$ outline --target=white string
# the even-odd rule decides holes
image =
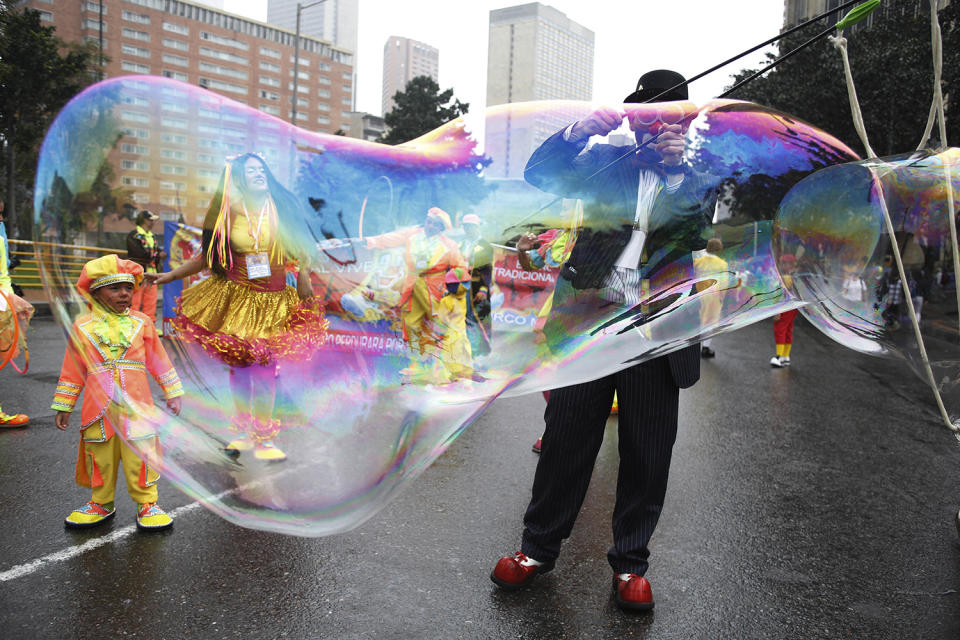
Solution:
[[[960,428],[951,421],[945,407],[931,367],[919,325],[901,256],[900,248],[888,210],[881,177],[873,166],[868,166],[877,192],[889,238],[893,248],[893,254],[912,326],[929,384],[934,394],[944,424],[955,433]],[[869,159],[876,159],[880,168],[886,169],[885,174],[893,171],[892,167],[884,167],[869,143],[852,75],[847,50],[847,42],[840,30],[837,36],[828,38],[840,52],[843,63],[848,96],[855,128]],[[942,139],[945,139],[945,128],[942,113],[942,93],[938,81],[934,93],[934,100],[940,99],[940,105],[937,112],[940,117]],[[951,227],[955,228],[952,210],[952,196],[949,179],[949,170],[944,162],[944,167],[948,177],[948,205],[950,209]],[[937,23],[936,7],[937,0],[931,0],[932,20]],[[957,253],[956,248],[953,252],[955,260],[955,273],[960,274],[960,269],[957,265]],[[936,41],[934,45],[935,69],[938,45]],[[957,247],[955,234],[953,240],[953,248]],[[960,305],[960,291],[958,291],[958,305]],[[939,35],[939,24],[934,32]],[[939,80],[939,73],[935,70],[936,79]]]

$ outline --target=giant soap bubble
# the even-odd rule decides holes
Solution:
[[[155,77],[124,77],[97,84],[76,97],[53,123],[42,148],[35,195],[37,239],[55,245],[120,243],[129,212],[144,207],[185,224],[165,230],[172,268],[218,254],[228,275],[197,273],[186,279],[182,311],[202,327],[176,320],[165,340],[188,391],[181,416],[139,411],[135,399],[114,396],[161,435],[163,476],[225,518],[241,525],[301,535],[325,535],[357,526],[427,467],[493,399],[585,381],[803,304],[795,291],[785,291],[771,251],[772,222],[782,199],[801,179],[824,167],[857,159],[840,141],[790,116],[748,103],[729,101],[618,106],[630,117],[607,135],[578,140],[567,127],[591,115],[596,105],[577,102],[545,102],[497,106],[452,122],[414,141],[396,147],[306,131],[197,87]],[[269,302],[266,313],[291,318],[303,304],[283,287],[283,268],[292,284],[307,273],[325,318],[307,314],[267,335],[264,318],[223,302],[240,284]],[[64,328],[86,310],[74,290],[76,259],[46,248],[40,257],[45,285]],[[682,131],[684,165],[662,163],[661,144],[674,124]],[[287,459],[257,456],[268,439]],[[221,341],[209,315],[217,315],[230,334]],[[532,248],[521,255],[515,246],[532,237]]]
[[[787,193],[775,221],[773,247],[777,257],[790,253],[797,259],[790,294],[811,303],[802,309],[805,316],[826,334],[853,349],[879,356],[904,358],[921,378],[928,379],[907,302],[908,292],[934,377],[952,422],[960,415],[960,348],[957,341],[956,316],[958,306],[952,261],[956,240],[950,237],[950,202],[960,191],[960,150],[953,148],[938,152],[926,151],[829,167],[808,176]],[[906,280],[905,288],[894,255],[899,250]]]

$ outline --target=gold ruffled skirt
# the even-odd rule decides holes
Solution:
[[[301,301],[295,289],[289,285],[278,291],[263,291],[250,284],[215,275],[183,291],[178,307],[174,327],[182,338],[200,344],[207,352],[232,366],[267,365],[281,358],[309,358],[325,341],[327,322],[324,317],[322,306],[311,300]]]

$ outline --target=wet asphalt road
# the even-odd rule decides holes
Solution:
[[[219,519],[167,484],[161,488],[162,504],[178,516],[172,533],[140,534],[133,527],[134,507],[120,488],[117,519],[98,531],[77,533],[63,529],[62,518],[89,495],[72,483],[77,434],[56,431],[49,405],[62,355],[63,337],[49,319],[38,319],[31,337],[33,364],[26,378],[6,369],[0,375],[0,398],[8,411],[27,411],[34,420],[29,428],[0,432],[0,635],[4,638],[690,638],[938,638],[960,639],[960,543],[952,519],[960,502],[960,445],[937,421],[929,391],[902,366],[849,352],[800,323],[791,369],[771,370],[772,330],[769,321],[714,340],[718,358],[705,364],[701,383],[681,394],[681,422],[665,509],[652,543],[650,578],[657,604],[651,615],[625,615],[613,604],[606,558],[617,464],[615,418],[611,422],[584,509],[554,571],[519,593],[500,593],[487,578],[498,556],[518,549],[521,522],[537,457],[529,449],[541,429],[543,401],[539,395],[499,400],[406,492],[357,530],[328,538],[306,539],[243,529]]]

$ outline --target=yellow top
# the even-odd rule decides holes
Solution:
[[[274,223],[269,212],[265,211],[261,222],[259,212],[252,212],[248,211],[246,217],[241,209],[239,213],[233,217],[230,234],[230,241],[231,249],[236,253],[269,252],[271,248],[272,236],[271,230]],[[259,227],[259,238],[256,242],[254,235]]]

